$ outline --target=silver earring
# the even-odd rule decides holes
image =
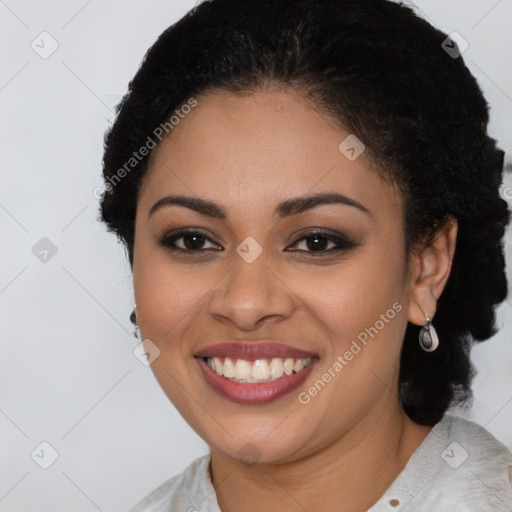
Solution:
[[[133,336],[136,338],[139,338],[139,328],[136,322],[136,304],[130,316],[130,319],[134,326]]]
[[[419,343],[422,349],[427,352],[432,352],[436,350],[439,345],[439,339],[436,331],[432,324],[427,314],[425,314],[426,320],[426,324],[422,328],[419,334]]]

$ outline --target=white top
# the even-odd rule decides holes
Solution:
[[[512,453],[484,428],[473,422],[447,413],[434,427],[410,458],[404,469],[381,497],[367,512],[394,512],[404,509],[404,512],[508,512],[512,511],[512,487],[509,474],[512,470]],[[209,474],[210,454],[193,460],[182,473],[167,480],[127,512],[221,512]]]

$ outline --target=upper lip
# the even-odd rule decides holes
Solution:
[[[226,342],[207,346],[202,348],[193,355],[196,357],[223,357],[238,358],[248,360],[279,358],[312,358],[317,356],[314,353],[296,348],[285,344],[268,340]]]

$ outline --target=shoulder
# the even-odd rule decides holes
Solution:
[[[461,510],[486,511],[491,509],[497,511],[509,511],[512,504],[512,484],[510,478],[512,470],[512,455],[508,448],[483,427],[474,422],[458,416],[446,415],[433,434],[433,446],[437,446],[439,451],[442,447],[440,468],[435,480],[437,489],[431,494],[446,502],[447,494],[453,494],[452,500]]]
[[[483,427],[462,417],[446,414],[440,422],[436,424],[427,437],[410,458],[404,469],[371,511],[376,512],[406,508],[407,512],[421,512],[435,510],[447,510],[459,512],[510,512],[512,504],[512,485],[510,479],[512,468],[512,455],[508,448]],[[390,503],[400,504],[393,508],[388,507]]]
[[[470,469],[474,472],[483,471],[489,472],[508,470],[512,462],[512,455],[508,448],[483,427],[472,421],[455,415],[447,414],[432,432],[432,443],[449,443],[443,451],[441,457],[448,467],[453,470],[465,466],[466,471]],[[456,475],[453,471],[447,471],[451,475]]]
[[[427,438],[422,451],[431,450],[429,456],[425,457],[432,480],[425,490],[425,499],[430,503],[445,506],[451,504],[455,510],[468,511],[509,511],[512,504],[512,485],[509,477],[512,466],[512,455],[505,445],[500,442],[488,431],[478,424],[462,417],[446,414]]]
[[[126,512],[167,512],[171,510],[181,510],[185,512],[217,512],[217,505],[215,496],[209,475],[209,469],[210,456],[209,454],[193,460],[181,474],[176,475],[163,482],[141,501]]]

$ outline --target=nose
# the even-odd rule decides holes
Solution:
[[[256,329],[265,323],[278,321],[288,318],[292,314],[294,307],[293,293],[288,284],[283,281],[269,264],[263,254],[250,264],[236,254],[234,258],[233,267],[213,291],[211,297],[209,305],[211,315],[221,322],[234,324],[237,328],[243,331],[250,331]]]

